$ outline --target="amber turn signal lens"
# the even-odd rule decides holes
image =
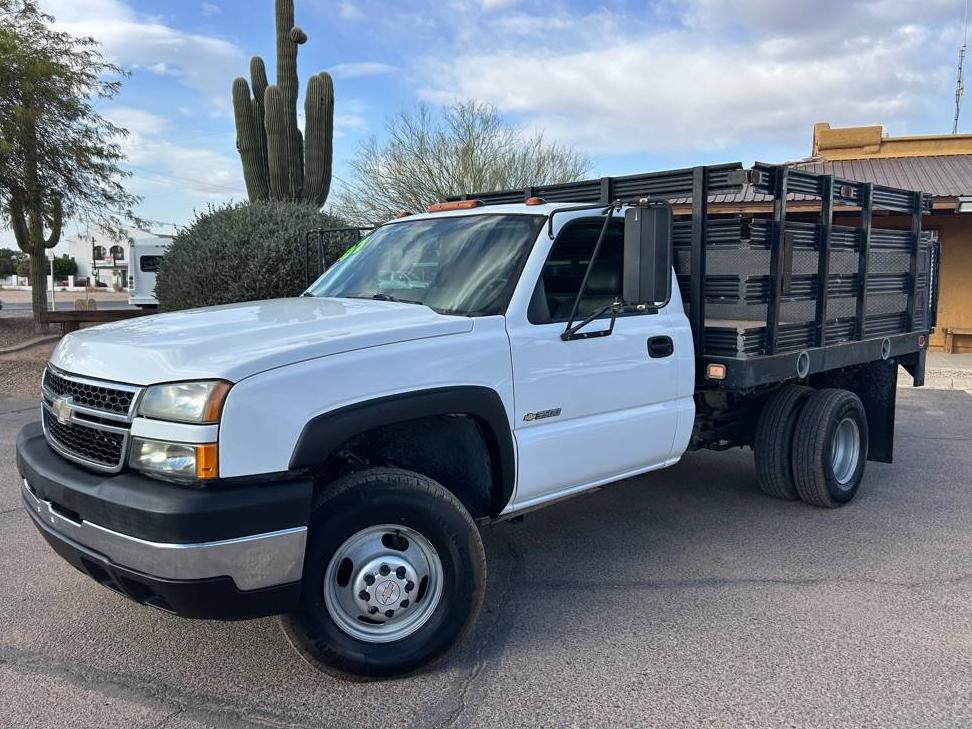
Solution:
[[[201,480],[214,478],[218,477],[218,452],[216,443],[210,443],[195,446],[195,455],[196,477]]]
[[[218,381],[213,387],[205,404],[203,422],[218,422],[221,412],[224,400],[231,387],[229,383],[222,381]]]

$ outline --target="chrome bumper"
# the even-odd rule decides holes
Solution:
[[[24,478],[22,488],[25,507],[31,518],[68,540],[102,555],[117,565],[158,578],[177,580],[193,580],[229,576],[240,590],[255,590],[301,580],[307,533],[307,527],[297,527],[261,534],[210,542],[183,544],[151,542],[117,532],[84,520],[76,521],[56,511],[50,502],[36,496]]]

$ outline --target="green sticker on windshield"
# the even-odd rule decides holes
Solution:
[[[347,258],[351,257],[360,251],[366,244],[371,236],[366,236],[357,243],[348,249],[338,260],[341,261],[345,260]]]

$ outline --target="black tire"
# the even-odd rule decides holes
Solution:
[[[797,421],[793,445],[793,472],[798,495],[806,503],[825,508],[834,508],[850,501],[857,493],[865,470],[868,448],[868,423],[862,403],[855,393],[839,389],[823,389],[814,393],[806,403]],[[834,466],[835,436],[839,427],[848,418],[856,428],[858,441],[856,461],[852,461],[843,480],[837,477]]]
[[[280,618],[282,628],[292,644],[308,662],[326,673],[353,680],[370,680],[409,674],[442,657],[458,644],[477,616],[483,600],[486,575],[485,553],[476,524],[461,503],[439,483],[417,473],[392,468],[371,468],[343,476],[332,483],[315,505],[305,557],[300,611]],[[352,636],[333,619],[324,600],[325,571],[332,557],[349,538],[370,527],[393,523],[418,532],[434,547],[442,566],[442,596],[426,622],[414,632],[393,642],[375,643]]]
[[[794,480],[792,466],[793,437],[798,417],[806,401],[815,392],[812,388],[796,385],[787,385],[771,395],[763,406],[757,424],[753,445],[755,466],[758,482],[762,491],[769,496],[786,500],[795,500],[799,497]]]

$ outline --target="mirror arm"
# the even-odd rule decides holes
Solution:
[[[577,330],[605,312],[615,304],[610,305],[594,316],[590,317],[576,326],[574,324],[582,297],[586,290],[588,280],[601,249],[613,216],[612,212],[616,209],[621,209],[622,203],[618,200],[602,210],[605,219],[594,249],[572,307],[565,330],[560,337],[565,341],[573,337]]]
[[[613,331],[617,317],[623,307],[623,303],[619,300],[615,300],[613,303],[603,307],[586,318],[582,321],[567,328],[560,336],[563,341],[570,341],[576,339],[580,339],[606,336],[610,335]],[[606,313],[609,309],[613,312],[607,329],[600,330],[592,332],[585,332],[581,333],[580,330],[588,324]]]

